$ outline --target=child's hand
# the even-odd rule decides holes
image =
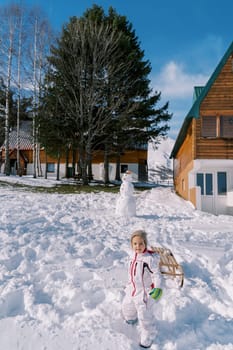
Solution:
[[[161,298],[163,291],[162,293],[162,289],[158,288],[153,288],[149,293],[149,294],[153,299],[157,301],[158,300]]]

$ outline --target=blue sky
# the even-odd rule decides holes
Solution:
[[[81,16],[85,10],[95,4],[100,5],[107,11],[109,6],[113,6],[119,14],[125,15],[132,24],[138,38],[145,53],[145,58],[150,61],[152,69],[150,77],[152,88],[161,92],[161,104],[169,100],[169,112],[173,113],[173,117],[170,123],[171,129],[169,133],[169,137],[176,138],[183,121],[192,105],[193,86],[205,84],[233,40],[233,32],[231,28],[233,13],[233,0],[197,0],[193,2],[185,0],[165,0],[161,1],[153,0],[65,0],[18,0],[14,1],[37,5],[42,8],[55,30],[60,31],[63,24],[69,22],[70,16]],[[0,5],[12,3],[8,0],[0,0]]]

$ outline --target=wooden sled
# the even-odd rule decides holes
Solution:
[[[169,276],[178,280],[179,284],[179,287],[182,287],[184,282],[184,274],[182,266],[178,264],[173,254],[170,249],[165,248],[161,247],[151,247],[151,250],[156,253],[160,255],[160,259],[159,266],[161,274]]]

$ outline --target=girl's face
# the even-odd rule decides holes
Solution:
[[[136,236],[134,237],[133,237],[131,245],[132,245],[132,249],[137,253],[143,253],[146,248],[146,246],[144,241],[140,236]]]

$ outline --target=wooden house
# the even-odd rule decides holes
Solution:
[[[24,121],[20,127],[20,135],[18,138],[16,128],[11,130],[9,136],[9,150],[10,166],[11,174],[15,175],[20,173],[20,175],[27,175],[27,170],[28,165],[32,162],[32,150],[33,146],[32,131],[31,132],[32,127],[32,123],[29,121]],[[2,174],[4,171],[5,163],[5,143],[0,148],[0,170]],[[19,169],[17,169],[17,158],[19,157]],[[19,155],[17,154],[19,151]]]
[[[9,139],[9,151],[11,174],[30,175],[34,175],[34,169],[36,166],[37,172],[40,176],[45,176],[46,165],[47,163],[47,176],[56,177],[57,169],[57,159],[47,155],[44,148],[40,148],[39,152],[37,152],[37,157],[33,157],[32,123],[23,121],[20,126],[20,135],[17,139],[17,132],[15,128],[10,132]],[[131,170],[133,174],[133,179],[137,181],[143,181],[147,180],[147,146],[143,146],[128,150],[121,155],[120,164],[120,171],[122,175],[127,170]],[[92,163],[93,178],[96,180],[104,180],[104,156],[103,151],[96,151],[93,156]],[[73,174],[73,169],[72,165],[73,155],[71,151],[68,157],[68,178],[78,174],[78,154],[76,154],[75,165],[75,174]],[[109,179],[114,181],[116,172],[116,156],[109,156]],[[60,178],[65,177],[66,173],[67,156],[62,153],[60,161]],[[0,172],[3,173],[5,164],[5,146],[3,145],[0,149]],[[19,153],[20,173],[17,167],[17,151]],[[33,159],[37,160],[34,168]]]
[[[215,214],[228,214],[233,215],[233,43],[232,43],[221,60],[205,86],[194,88],[194,98],[192,107],[186,116],[182,125],[170,156],[173,160],[174,184],[175,189],[178,194],[185,199],[191,201],[197,209]]]

